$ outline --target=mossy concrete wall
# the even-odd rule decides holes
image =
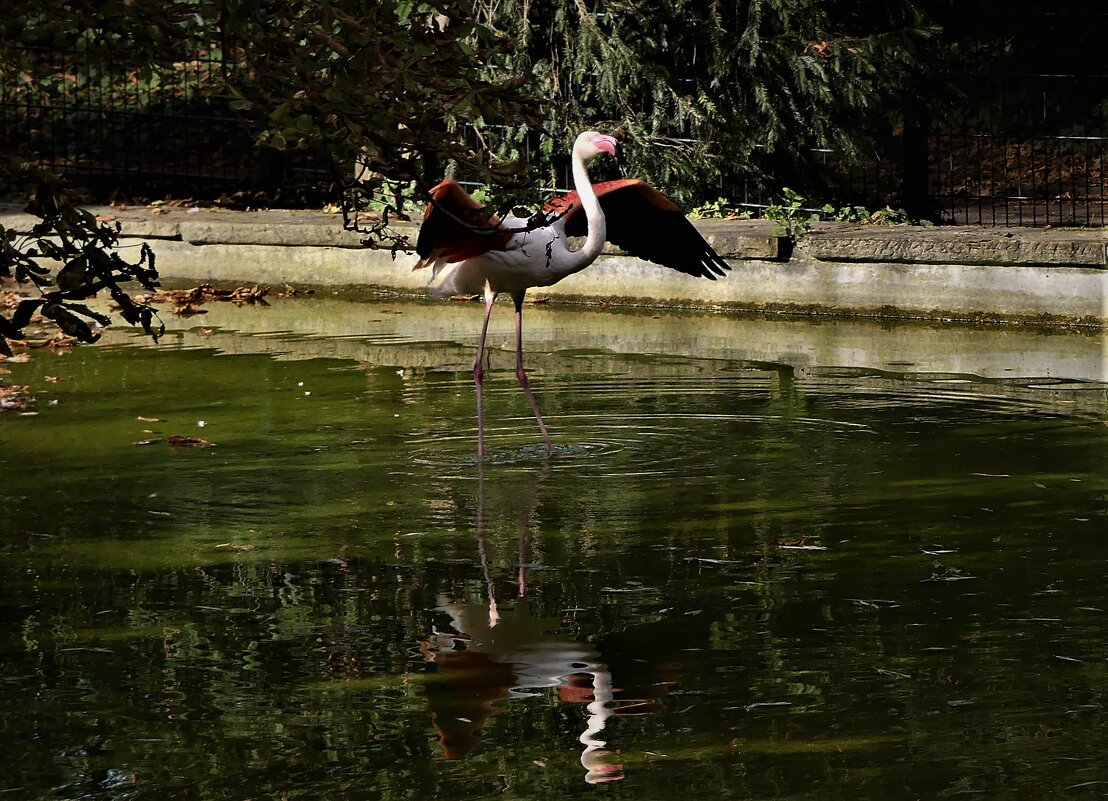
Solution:
[[[786,313],[937,319],[1002,320],[1022,323],[1103,326],[1108,325],[1108,231],[1072,230],[888,227],[819,224],[792,249],[775,235],[773,224],[763,221],[702,221],[695,223],[734,270],[719,281],[697,279],[609,250],[588,270],[532,294],[569,301],[652,307],[734,308]],[[168,282],[233,282],[304,286],[366,286],[407,293],[422,293],[429,274],[411,269],[414,254],[362,248],[360,234],[343,230],[339,215],[307,212],[165,209],[95,209],[102,218],[121,222],[124,237],[147,240],[155,248],[158,269]],[[0,226],[24,227],[28,219],[10,210],[0,215]],[[404,228],[414,241],[416,225]]]

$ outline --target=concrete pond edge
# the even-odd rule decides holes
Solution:
[[[1062,229],[882,226],[819,223],[792,248],[767,220],[698,220],[693,223],[734,269],[717,282],[692,278],[609,249],[588,269],[553,286],[532,290],[531,296],[557,302],[619,307],[677,308],[777,315],[1010,324],[1033,327],[1099,329],[1108,328],[1108,230]],[[358,287],[414,295],[424,294],[428,274],[410,269],[415,257],[411,252],[364,248],[361,233],[343,230],[341,215],[323,212],[271,211],[240,212],[162,206],[130,209],[91,207],[102,221],[119,224],[124,246],[147,241],[156,252],[158,269],[166,283],[243,283],[322,288]],[[0,208],[0,226],[27,231],[31,218],[10,206]],[[418,226],[403,222],[397,228],[414,242]]]

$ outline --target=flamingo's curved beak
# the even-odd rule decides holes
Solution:
[[[597,134],[591,138],[592,143],[601,151],[614,156],[617,154],[618,140],[610,136],[601,134]]]

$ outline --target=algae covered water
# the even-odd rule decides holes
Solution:
[[[511,370],[511,351],[494,352],[487,377],[488,462],[475,462],[472,382],[467,363],[479,312],[453,305],[347,304],[340,308],[305,302],[183,324],[158,348],[121,335],[109,346],[37,354],[4,378],[39,390],[35,416],[0,416],[0,722],[5,752],[0,794],[32,798],[559,798],[597,795],[676,800],[707,793],[729,798],[1101,797],[1108,789],[1103,759],[1108,680],[1108,430],[1104,388],[1065,339],[1031,338],[1039,350],[994,335],[944,358],[980,361],[965,373],[923,363],[922,340],[961,336],[948,330],[794,325],[771,344],[726,318],[589,316],[537,311],[531,377],[557,449],[549,461]],[[335,331],[313,319],[315,312],[352,321]]]

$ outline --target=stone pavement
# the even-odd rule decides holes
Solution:
[[[734,270],[720,281],[699,280],[608,250],[594,265],[552,287],[532,290],[532,295],[578,303],[673,308],[716,308],[790,314],[1009,322],[1029,324],[1102,327],[1108,325],[1108,230],[952,227],[904,227],[820,223],[790,251],[771,222],[706,220],[694,223]],[[124,238],[148,241],[157,253],[157,267],[167,282],[250,283],[320,287],[368,287],[403,293],[422,293],[429,274],[410,270],[415,255],[363,248],[360,234],[343,230],[341,214],[282,210],[247,212],[162,206],[125,209],[98,207],[91,209],[104,220],[121,222]],[[13,207],[0,208],[0,226],[24,228],[28,219]],[[417,225],[400,224],[414,243]]]

